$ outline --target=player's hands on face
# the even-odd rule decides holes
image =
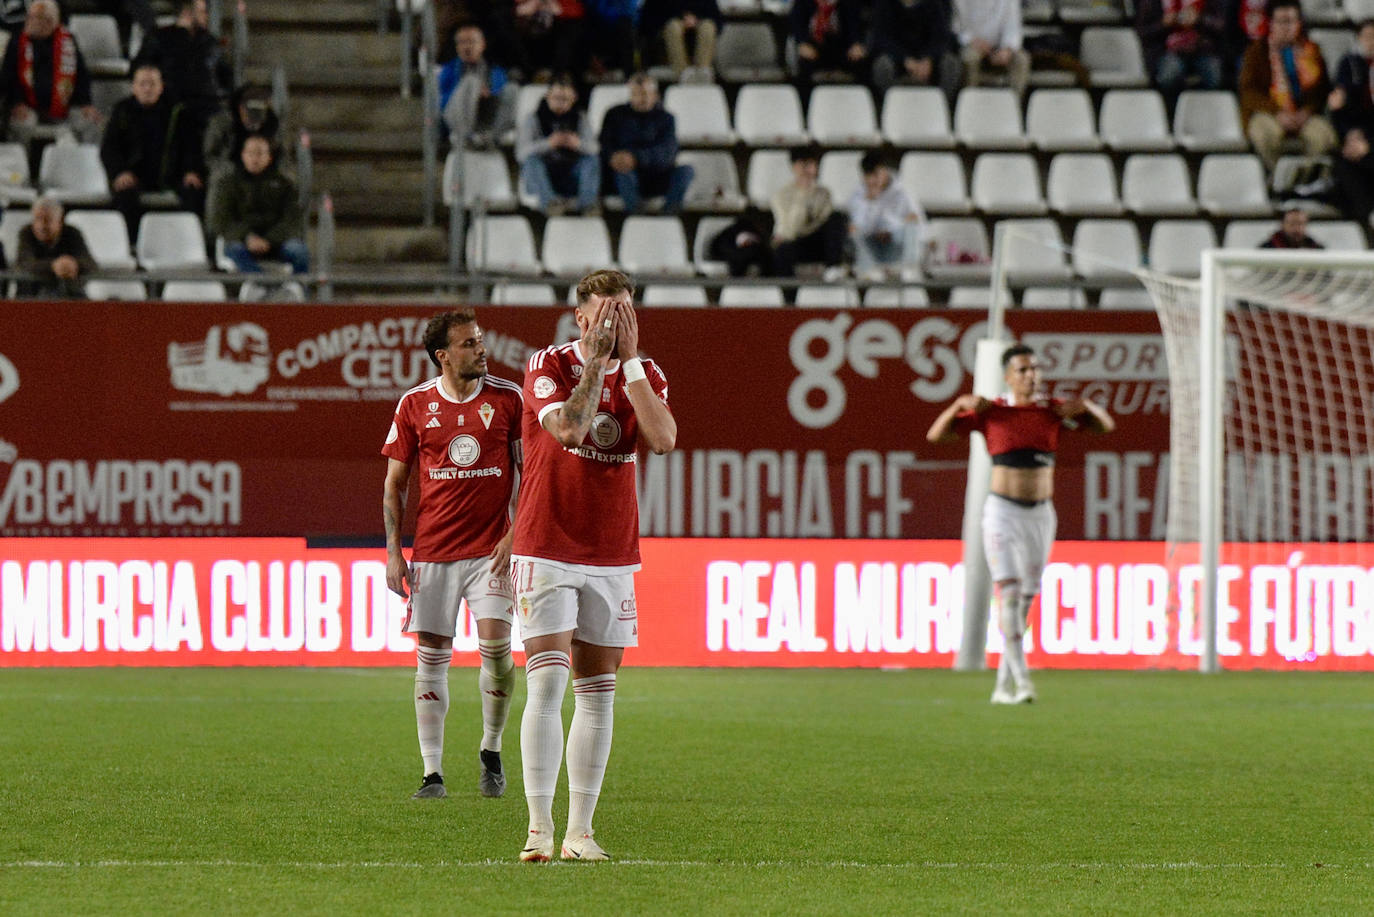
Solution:
[[[638,352],[638,333],[637,318],[632,303],[619,303],[616,315],[617,356],[622,362],[636,357]]]
[[[404,598],[409,596],[408,589],[412,587],[411,574],[410,568],[402,555],[388,556],[386,572],[387,586],[391,591]]]
[[[594,360],[602,360],[609,356],[614,345],[616,304],[611,297],[601,297],[589,318],[589,323],[581,339],[582,347],[586,358]]]

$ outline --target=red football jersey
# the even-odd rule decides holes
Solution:
[[[382,454],[410,465],[418,464],[420,493],[412,560],[422,562],[446,562],[488,555],[508,529],[510,500],[514,484],[514,467],[520,456],[521,392],[515,383],[489,375],[480,381],[474,394],[462,401],[454,400],[436,377],[408,391],[400,400]]]
[[[1059,434],[1064,424],[1063,420],[1052,408],[1063,401],[1059,399],[1051,399],[1027,405],[1012,405],[1000,397],[983,413],[963,412],[957,416],[954,429],[963,435],[976,430],[985,436],[989,455],[995,456],[1018,450],[1029,450],[1052,454],[1057,451]]]
[[[564,404],[580,379],[584,368],[578,341],[540,351],[529,360],[524,383],[523,438],[526,458],[515,526],[513,553],[570,564],[612,567],[639,565],[639,529],[635,471],[638,443],[637,420],[618,361],[613,361],[604,376],[599,405],[588,435],[581,446],[566,449],[542,425],[543,417]],[[641,362],[654,393],[667,405],[667,378],[652,360],[645,358]]]

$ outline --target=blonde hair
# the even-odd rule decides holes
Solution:
[[[604,269],[595,271],[583,277],[578,283],[576,288],[577,302],[579,306],[586,303],[593,295],[610,296],[627,291],[633,295],[635,288],[633,280],[626,274],[620,271],[611,269]]]

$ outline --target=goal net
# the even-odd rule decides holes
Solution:
[[[1158,311],[1169,363],[1171,415],[1167,540],[1180,631],[1196,635],[1202,671],[1216,671],[1239,639],[1274,639],[1275,649],[1294,662],[1342,652],[1343,643],[1352,644],[1351,627],[1370,628],[1374,527],[1374,256],[1343,253],[1216,250],[1204,252],[1200,282],[1141,272]],[[1247,612],[1250,634],[1227,631],[1242,603]],[[1276,627],[1272,633],[1259,631],[1267,608]]]

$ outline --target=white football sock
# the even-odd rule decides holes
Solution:
[[[563,731],[561,707],[570,671],[570,659],[567,653],[555,650],[530,655],[526,663],[527,701],[522,718],[521,733],[521,748],[524,783],[530,819],[529,828],[549,833],[553,831],[552,804],[563,755]]]
[[[415,707],[419,744],[424,766],[424,774],[443,773],[442,765],[445,717],[449,707],[448,673],[453,650],[428,647],[422,645],[417,647],[417,672],[415,678]]]
[[[1022,642],[1024,634],[1024,622],[1020,592],[1015,585],[997,587],[998,596],[999,624],[1004,640],[1003,659],[1006,663],[1007,669],[1018,690],[1029,685],[1029,673]]]
[[[483,722],[483,736],[480,749],[498,752],[502,751],[502,736],[508,717],[516,676],[510,651],[511,639],[507,638],[491,640],[479,639],[478,643],[481,662],[479,677]]]
[[[569,732],[567,751],[570,808],[567,834],[572,838],[591,833],[591,823],[601,788],[612,741],[614,697],[617,675],[610,673],[573,680],[575,709]]]

